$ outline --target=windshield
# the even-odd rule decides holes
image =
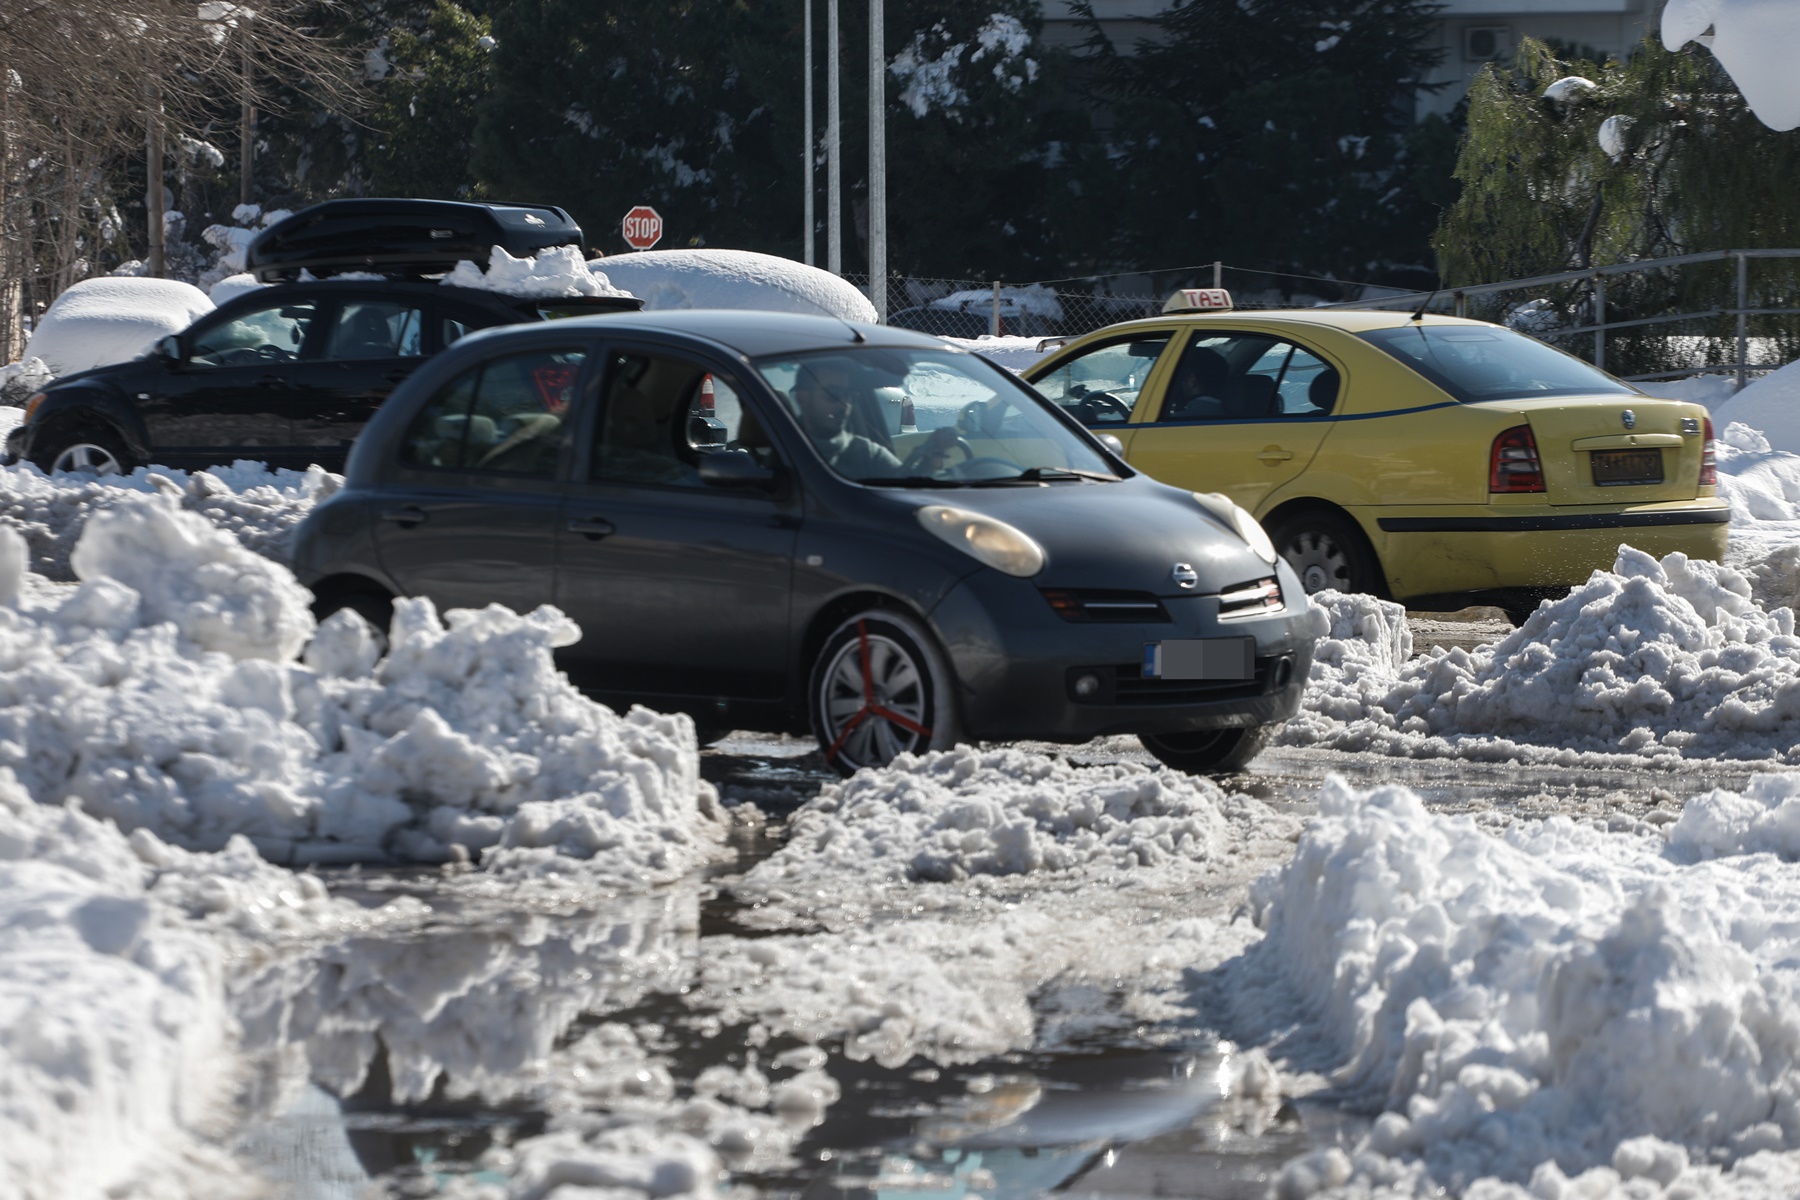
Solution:
[[[1637,395],[1636,390],[1585,362],[1526,335],[1498,326],[1412,324],[1364,332],[1359,336],[1406,364],[1462,403],[1551,396],[1607,394]]]
[[[1041,397],[997,367],[973,355],[945,349],[859,347],[762,361],[757,366],[827,465],[840,476],[866,485],[951,487],[1117,478],[1116,469],[1091,443],[1056,417]]]

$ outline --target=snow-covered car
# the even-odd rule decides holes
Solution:
[[[1081,426],[1010,373],[971,353],[914,332],[794,314],[672,310],[492,330],[463,339],[404,383],[371,421],[350,455],[345,488],[307,517],[291,545],[296,572],[315,592],[319,616],[349,607],[384,627],[396,597],[422,596],[443,608],[559,606],[583,631],[559,658],[572,680],[603,701],[690,712],[704,730],[812,731],[831,764],[845,772],[970,739],[1084,740],[1133,733],[1162,761],[1194,772],[1236,769],[1255,755],[1270,728],[1295,713],[1313,656],[1314,619],[1297,578],[1249,515],[1226,499],[1165,486],[1127,467]],[[686,416],[709,385],[724,441],[697,439]]]
[[[1527,335],[1490,323],[1424,313],[1341,310],[1232,312],[1226,292],[1197,289],[1175,295],[1163,316],[1113,325],[1084,336],[1023,370],[1024,376],[1084,424],[1119,437],[1128,462],[1170,483],[1223,492],[1258,516],[1308,588],[1380,593],[1425,609],[1492,603],[1520,623],[1539,604],[1611,566],[1622,542],[1658,556],[1676,551],[1716,562],[1726,551],[1729,508],[1718,494],[1712,423],[1702,405],[1658,398]]]
[[[83,470],[108,475],[151,463],[192,470],[250,458],[277,467],[342,466],[351,441],[394,387],[431,356],[471,330],[567,315],[636,309],[640,301],[620,295],[527,299],[486,290],[399,279],[355,278],[274,285],[242,294],[202,317],[183,332],[164,337],[144,356],[60,377],[27,400],[25,418],[6,438],[7,462],[30,461],[48,470]]]

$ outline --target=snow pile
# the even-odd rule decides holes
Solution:
[[[1733,422],[1741,423],[1762,433],[1773,450],[1800,453],[1800,363],[1790,363],[1750,383],[1713,410],[1714,424],[1721,428]]]
[[[1128,763],[1085,767],[1018,750],[961,748],[871,768],[827,789],[791,817],[789,842],[730,886],[745,924],[803,933],[745,939],[711,938],[689,1005],[715,1013],[726,1026],[747,1025],[751,1045],[775,1036],[841,1046],[845,1058],[896,1067],[918,1056],[949,1065],[1098,1036],[1140,1037],[1151,1027],[1181,1027],[1180,1000],[1167,994],[1192,955],[1223,957],[1251,931],[1207,908],[1225,877],[1248,879],[1244,863],[1284,860],[1298,825],[1247,796],[1227,796],[1211,781]]]
[[[1404,755],[1555,760],[1558,750],[1667,758],[1706,757],[1800,761],[1800,741],[1792,722],[1800,713],[1800,644],[1789,608],[1764,609],[1755,601],[1750,580],[1734,569],[1673,554],[1660,561],[1623,546],[1612,572],[1597,572],[1563,599],[1543,604],[1523,626],[1490,648],[1442,651],[1411,661],[1400,606],[1367,597],[1322,593],[1314,600],[1329,611],[1332,629],[1319,644],[1301,714],[1287,724],[1283,741]]]
[[[32,358],[0,366],[0,402],[9,405],[23,405],[32,394],[44,388],[54,377],[53,372],[41,359]]]
[[[514,257],[502,247],[493,247],[485,271],[473,261],[461,261],[440,281],[445,285],[488,291],[524,298],[546,298],[630,295],[615,288],[599,267],[590,267],[578,247],[570,245],[544,249],[534,256]]]
[[[1091,864],[1113,869],[1158,866],[1177,858],[1196,859],[1216,854],[1226,835],[1217,788],[1178,772],[1152,771],[1130,764],[1085,768],[1018,750],[962,747],[921,756],[902,755],[884,769],[863,771],[841,783],[829,785],[790,818],[786,845],[757,868],[754,876],[763,889],[824,874],[851,874],[865,881],[959,881],[973,875],[1017,875],[1078,870]]]
[[[41,802],[79,798],[89,811],[190,847],[214,848],[243,833],[270,859],[446,859],[486,850],[490,866],[534,873],[559,870],[558,856],[600,860],[593,865],[644,883],[675,877],[711,856],[720,836],[715,796],[700,780],[692,722],[639,709],[621,717],[581,696],[553,666],[550,650],[579,636],[570,621],[551,608],[522,617],[498,607],[438,615],[426,600],[400,601],[385,659],[362,618],[343,612],[314,631],[306,592],[281,568],[160,496],[116,506],[93,517],[71,557],[81,586],[57,587],[29,580],[17,606],[0,609],[0,759]],[[0,564],[24,559],[23,544],[10,532],[0,539]],[[305,666],[287,661],[306,642]]]
[[[241,461],[230,466],[190,473],[166,468],[140,468],[125,476],[47,475],[28,463],[0,472],[0,525],[12,528],[26,539],[33,572],[58,582],[74,579],[69,557],[91,518],[122,504],[138,503],[147,493],[173,496],[182,508],[201,516],[251,550],[279,561],[285,560],[288,537],[314,506],[337,492],[343,478],[317,467],[300,472]]]
[[[39,359],[57,376],[138,357],[162,337],[183,330],[214,307],[204,292],[190,284],[157,278],[101,277],[80,281],[59,294],[37,322],[26,345],[24,360]]]
[[[610,284],[644,300],[646,310],[685,309],[744,309],[821,315],[872,323],[877,319],[874,307],[862,293],[840,278],[824,270],[776,256],[750,251],[711,249],[649,251],[612,256],[590,263],[591,270],[602,272]]]
[[[1021,373],[1045,357],[1056,346],[1046,347],[1046,338],[1006,335],[1000,336],[984,335],[980,338],[970,339],[949,337],[944,339],[978,354],[1015,373]]]
[[[270,925],[327,904],[319,882],[269,868],[241,843],[227,856],[188,856],[143,832],[128,839],[115,828],[73,809],[36,805],[9,775],[0,773],[0,1011],[0,1170],[11,1196],[103,1195],[128,1190],[148,1176],[188,1176],[189,1194],[250,1195],[253,1189],[222,1156],[202,1148],[235,1089],[232,1030],[224,995],[226,946],[180,915],[183,908],[223,929]]]
[[[1791,1195],[1800,1187],[1800,1159],[1782,1151],[1800,1136],[1800,869],[1767,855],[1688,865],[1648,827],[1615,835],[1562,818],[1521,823],[1494,837],[1467,818],[1436,817],[1404,787],[1359,794],[1332,779],[1291,863],[1252,890],[1264,939],[1206,981],[1207,992],[1233,1014],[1234,1034],[1272,1041],[1290,1069],[1323,1072],[1336,1091],[1383,1110],[1359,1145],[1313,1153],[1287,1165],[1275,1191],[1286,1198],[1323,1192],[1504,1195],[1556,1196]]]
[[[1792,70],[1792,54],[1800,42],[1800,8],[1769,0],[1669,0],[1662,14],[1661,37],[1666,48],[1674,52],[1691,40],[1705,43],[1718,58],[1762,123],[1780,132],[1800,127],[1800,89]]]

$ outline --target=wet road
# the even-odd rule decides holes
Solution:
[[[559,1055],[602,1024],[654,1031],[655,1051],[679,1090],[713,1067],[772,1061],[785,1047],[777,1042],[749,1052],[742,1034],[683,1000],[714,940],[746,937],[718,879],[746,869],[779,843],[781,819],[832,779],[810,741],[738,734],[703,753],[703,773],[740,812],[762,814],[739,824],[735,863],[652,896],[604,900],[587,911],[518,909],[491,893],[465,893],[439,872],[338,871],[327,880],[335,893],[374,909],[398,897],[414,897],[429,916],[397,930],[376,930],[246,975],[236,989],[248,1044],[266,1048],[246,1105],[266,1113],[239,1149],[305,1197],[362,1195],[372,1179],[386,1196],[436,1196],[449,1182],[482,1178],[482,1154],[547,1128],[542,1071],[531,1064]],[[1313,1103],[1252,1112],[1221,1099],[1220,1073],[1231,1053],[1196,1030],[1194,1044],[1154,1048],[1100,1042],[1063,1055],[1020,1055],[948,1069],[917,1060],[892,1070],[832,1055],[822,1066],[843,1090],[818,1123],[802,1120],[791,1162],[774,1170],[747,1163],[736,1179],[777,1197],[870,1197],[897,1192],[1025,1198],[1053,1190],[1091,1196],[1261,1197],[1280,1164],[1302,1151],[1351,1138],[1367,1117]],[[1364,788],[1401,782],[1437,808],[1495,821],[1557,813],[1630,826],[1713,786],[1741,787],[1749,770],[1602,771],[1388,758],[1283,747],[1264,754],[1250,773],[1220,782],[1288,812],[1305,813],[1333,772]],[[1151,761],[1129,738],[1074,748],[1030,747],[1068,755],[1073,762]]]

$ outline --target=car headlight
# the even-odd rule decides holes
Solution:
[[[39,392],[29,397],[24,406],[22,424],[30,421],[47,396],[46,392]]]
[[[917,510],[917,517],[923,528],[986,565],[1007,574],[1023,578],[1033,576],[1042,570],[1046,561],[1045,552],[1033,539],[1009,524],[987,516],[948,505],[928,505]]]
[[[1251,514],[1222,493],[1196,493],[1192,496],[1204,508],[1230,525],[1256,555],[1272,565],[1277,561],[1278,554],[1270,538],[1260,524]]]

